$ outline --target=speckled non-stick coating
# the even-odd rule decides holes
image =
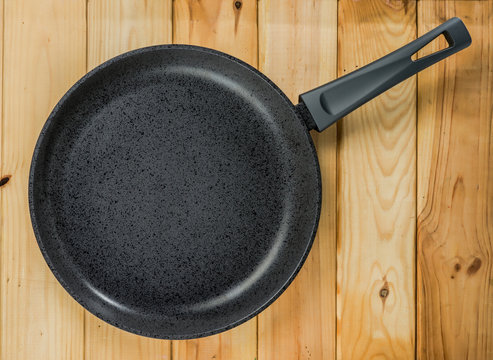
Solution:
[[[169,45],[144,48],[114,58],[89,73],[71,88],[54,109],[42,131],[34,152],[29,185],[29,201],[34,231],[44,257],[58,280],[81,305],[102,319],[125,330],[150,337],[179,339],[205,336],[231,328],[254,316],[276,299],[293,279],[305,260],[314,238],[320,211],[320,176],[317,158],[308,130],[285,95],[258,71],[228,55],[198,47]]]

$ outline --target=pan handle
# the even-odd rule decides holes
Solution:
[[[375,97],[418,72],[455,53],[465,48],[471,44],[471,38],[464,24],[460,19],[455,17],[449,20],[422,36],[401,48],[345,76],[300,95],[297,107],[305,119],[309,119],[307,123],[310,129],[315,129],[320,132],[334,123],[341,118]],[[410,57],[442,33],[450,46],[414,61]]]

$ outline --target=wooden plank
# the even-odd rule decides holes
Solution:
[[[150,0],[146,1],[132,0],[88,0],[88,50],[87,54],[88,70],[104,61],[121,53],[141,47],[171,42],[172,13],[171,0]],[[147,338],[131,334],[109,325],[86,312],[85,347],[85,358],[91,360],[102,359],[106,360],[113,359],[121,360],[158,358],[163,359],[170,359],[170,341],[159,340]]]
[[[418,353],[420,359],[493,359],[493,131],[492,127],[493,79],[493,3],[489,1],[423,1],[418,3],[418,33],[423,34],[452,16],[461,17],[471,33],[472,47],[421,73],[418,78],[418,281]],[[442,43],[434,44],[428,49],[435,52]]]
[[[174,0],[173,10],[173,43],[190,44],[208,47],[231,54],[256,67],[258,62],[257,45],[257,12],[256,1],[250,0],[239,0],[235,1],[227,0]]]
[[[2,225],[3,225],[2,220],[4,216],[2,206],[2,187],[6,186],[10,179],[10,175],[4,172],[3,167],[2,155],[3,155],[3,79],[4,45],[4,1],[2,0],[0,6],[0,54],[1,58],[0,65],[0,84],[2,84],[0,87],[0,251],[3,251]],[[4,302],[2,288],[3,279],[2,275],[4,269],[2,265],[3,264],[2,253],[0,253],[0,358],[2,358],[2,329],[2,303]]]
[[[3,217],[1,210],[1,202],[2,194],[1,187],[7,184],[10,178],[7,174],[3,175],[2,166],[2,156],[3,150],[2,146],[3,136],[2,137],[3,130],[3,72],[4,38],[4,34],[3,30],[4,26],[4,1],[2,0],[0,4],[0,54],[1,58],[0,65],[0,84],[2,84],[0,87],[0,235],[1,233],[1,217]],[[1,278],[1,269],[2,271],[1,262],[1,253],[0,256],[0,280]],[[1,296],[1,289],[0,291],[0,310],[1,308],[2,299]],[[0,313],[0,334],[1,332],[1,311]],[[0,248],[1,250],[2,239],[0,236]],[[0,346],[1,344],[1,336],[0,338]]]
[[[313,133],[321,166],[323,191],[322,210],[317,236],[310,254],[304,266],[295,280],[280,298],[259,316],[259,345],[258,360],[283,359],[335,359],[336,319],[335,294],[336,268],[336,126],[320,134]],[[296,105],[299,94],[336,78],[337,42],[337,0],[312,0],[308,1],[284,0],[260,0],[259,5],[259,37],[260,69],[284,90]]]
[[[94,359],[109,360],[113,359],[134,360],[149,359],[170,360],[170,341],[156,339],[152,339],[128,333],[108,324],[86,311],[85,344],[85,359],[96,360]]]
[[[172,0],[152,0],[148,1],[130,0],[88,0],[88,71],[108,59],[127,51],[146,46],[171,43],[172,37]]]
[[[257,346],[256,318],[255,318],[229,331],[216,335],[203,338],[183,341],[172,341],[172,360],[255,360],[256,356]]]
[[[257,66],[257,40],[256,1],[202,0],[174,0],[173,11],[173,43],[199,45],[226,52],[247,62],[253,66]],[[187,360],[193,360],[211,359],[218,360],[235,360],[239,359],[252,360],[256,357],[257,345],[257,320],[255,318],[234,329],[214,336],[193,340],[172,342],[172,359]]]
[[[1,242],[1,359],[79,359],[83,358],[84,311],[57,282],[44,262],[34,237],[29,215],[27,195],[29,170],[33,149],[41,128],[53,106],[70,86],[85,73],[86,65],[85,16],[86,4],[84,0],[65,1],[61,0],[20,0],[4,2],[4,32],[3,113],[2,174],[11,176],[10,181],[1,188]]]
[[[416,207],[415,188],[416,94],[415,77],[397,86],[346,117],[339,125],[338,180],[338,296],[337,301],[338,317],[337,355],[339,359],[387,358],[396,359],[414,359],[415,307],[415,215]],[[339,52],[338,71],[340,77],[392,51],[414,39],[416,34],[416,16],[415,1],[360,1],[340,0],[339,5]]]

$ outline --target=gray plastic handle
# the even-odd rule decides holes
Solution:
[[[471,38],[468,31],[462,21],[458,18],[452,18],[419,38],[399,49],[345,76],[300,95],[297,107],[301,113],[309,113],[312,119],[307,119],[307,124],[310,129],[322,131],[344,116],[385,91],[420,71],[453,54],[465,48],[471,44]],[[410,57],[442,33],[450,46],[414,61]]]

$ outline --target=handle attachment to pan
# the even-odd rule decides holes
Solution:
[[[468,31],[462,21],[458,18],[452,18],[414,41],[374,62],[336,80],[300,95],[297,107],[301,113],[308,111],[312,119],[306,121],[310,129],[315,129],[320,132],[334,123],[338,120],[378,95],[420,71],[469,46],[472,41]],[[412,60],[411,56],[433,40],[443,34],[450,46],[417,60]]]

